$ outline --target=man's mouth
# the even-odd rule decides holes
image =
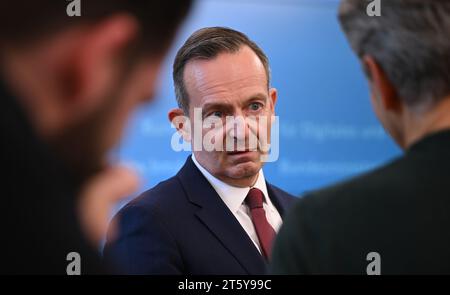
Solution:
[[[245,150],[243,151],[231,151],[226,153],[229,155],[239,155],[249,153],[255,150]]]

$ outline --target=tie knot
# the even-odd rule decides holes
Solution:
[[[257,208],[263,208],[264,195],[261,190],[260,190],[256,188],[251,188],[245,200],[246,204],[248,205],[251,210]]]

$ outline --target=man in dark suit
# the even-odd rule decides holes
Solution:
[[[277,96],[275,88],[270,88],[268,61],[262,50],[242,33],[226,28],[215,27],[201,29],[190,36],[178,52],[174,64],[174,80],[179,108],[169,111],[169,118],[186,141],[192,141],[193,152],[177,175],[159,184],[131,202],[116,215],[115,222],[118,226],[118,235],[109,238],[104,250],[105,258],[120,267],[125,274],[265,274],[267,262],[270,258],[273,239],[282,222],[282,217],[294,198],[281,190],[267,183],[262,170],[263,163],[270,158],[269,150],[271,121]],[[229,124],[229,118],[237,120]],[[255,120],[264,123],[255,125]],[[208,136],[214,140],[207,141]]]
[[[353,48],[361,59],[368,77],[372,94],[371,99],[375,112],[385,128],[399,145],[405,150],[405,154],[384,166],[349,181],[306,195],[294,206],[281,230],[275,245],[272,272],[278,274],[431,274],[450,273],[450,185],[450,3],[446,1],[424,0],[398,0],[384,1],[380,17],[369,17],[366,12],[369,2],[357,0],[343,0],[340,9],[340,20]]]
[[[97,252],[98,242],[105,234],[109,208],[114,200],[125,197],[137,185],[134,174],[125,169],[105,164],[108,151],[120,138],[122,130],[131,112],[143,101],[150,98],[161,62],[180,22],[186,14],[190,1],[182,0],[176,8],[172,0],[160,3],[111,0],[85,1],[80,8],[80,16],[69,17],[76,2],[42,0],[38,1],[3,1],[0,5],[0,120],[2,178],[0,208],[0,230],[2,237],[0,245],[0,274],[96,274],[110,271],[102,264]]]

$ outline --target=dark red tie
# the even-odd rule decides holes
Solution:
[[[262,251],[263,256],[267,259],[269,259],[271,251],[272,243],[274,239],[276,234],[274,230],[267,220],[264,208],[263,207],[264,195],[261,190],[255,188],[251,188],[245,200],[246,203],[250,209],[251,216],[259,241]]]

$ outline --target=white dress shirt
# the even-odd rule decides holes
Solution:
[[[263,172],[261,168],[256,183],[251,187],[239,188],[241,187],[235,187],[225,183],[214,176],[198,163],[193,153],[192,155],[192,159],[194,163],[212,186],[223,201],[241,225],[261,254],[261,249],[257,235],[251,217],[250,210],[244,201],[248,193],[251,188],[257,188],[262,191],[265,197],[263,205],[266,215],[267,220],[277,233],[282,223],[281,217],[275,206],[274,206],[269,197]]]

